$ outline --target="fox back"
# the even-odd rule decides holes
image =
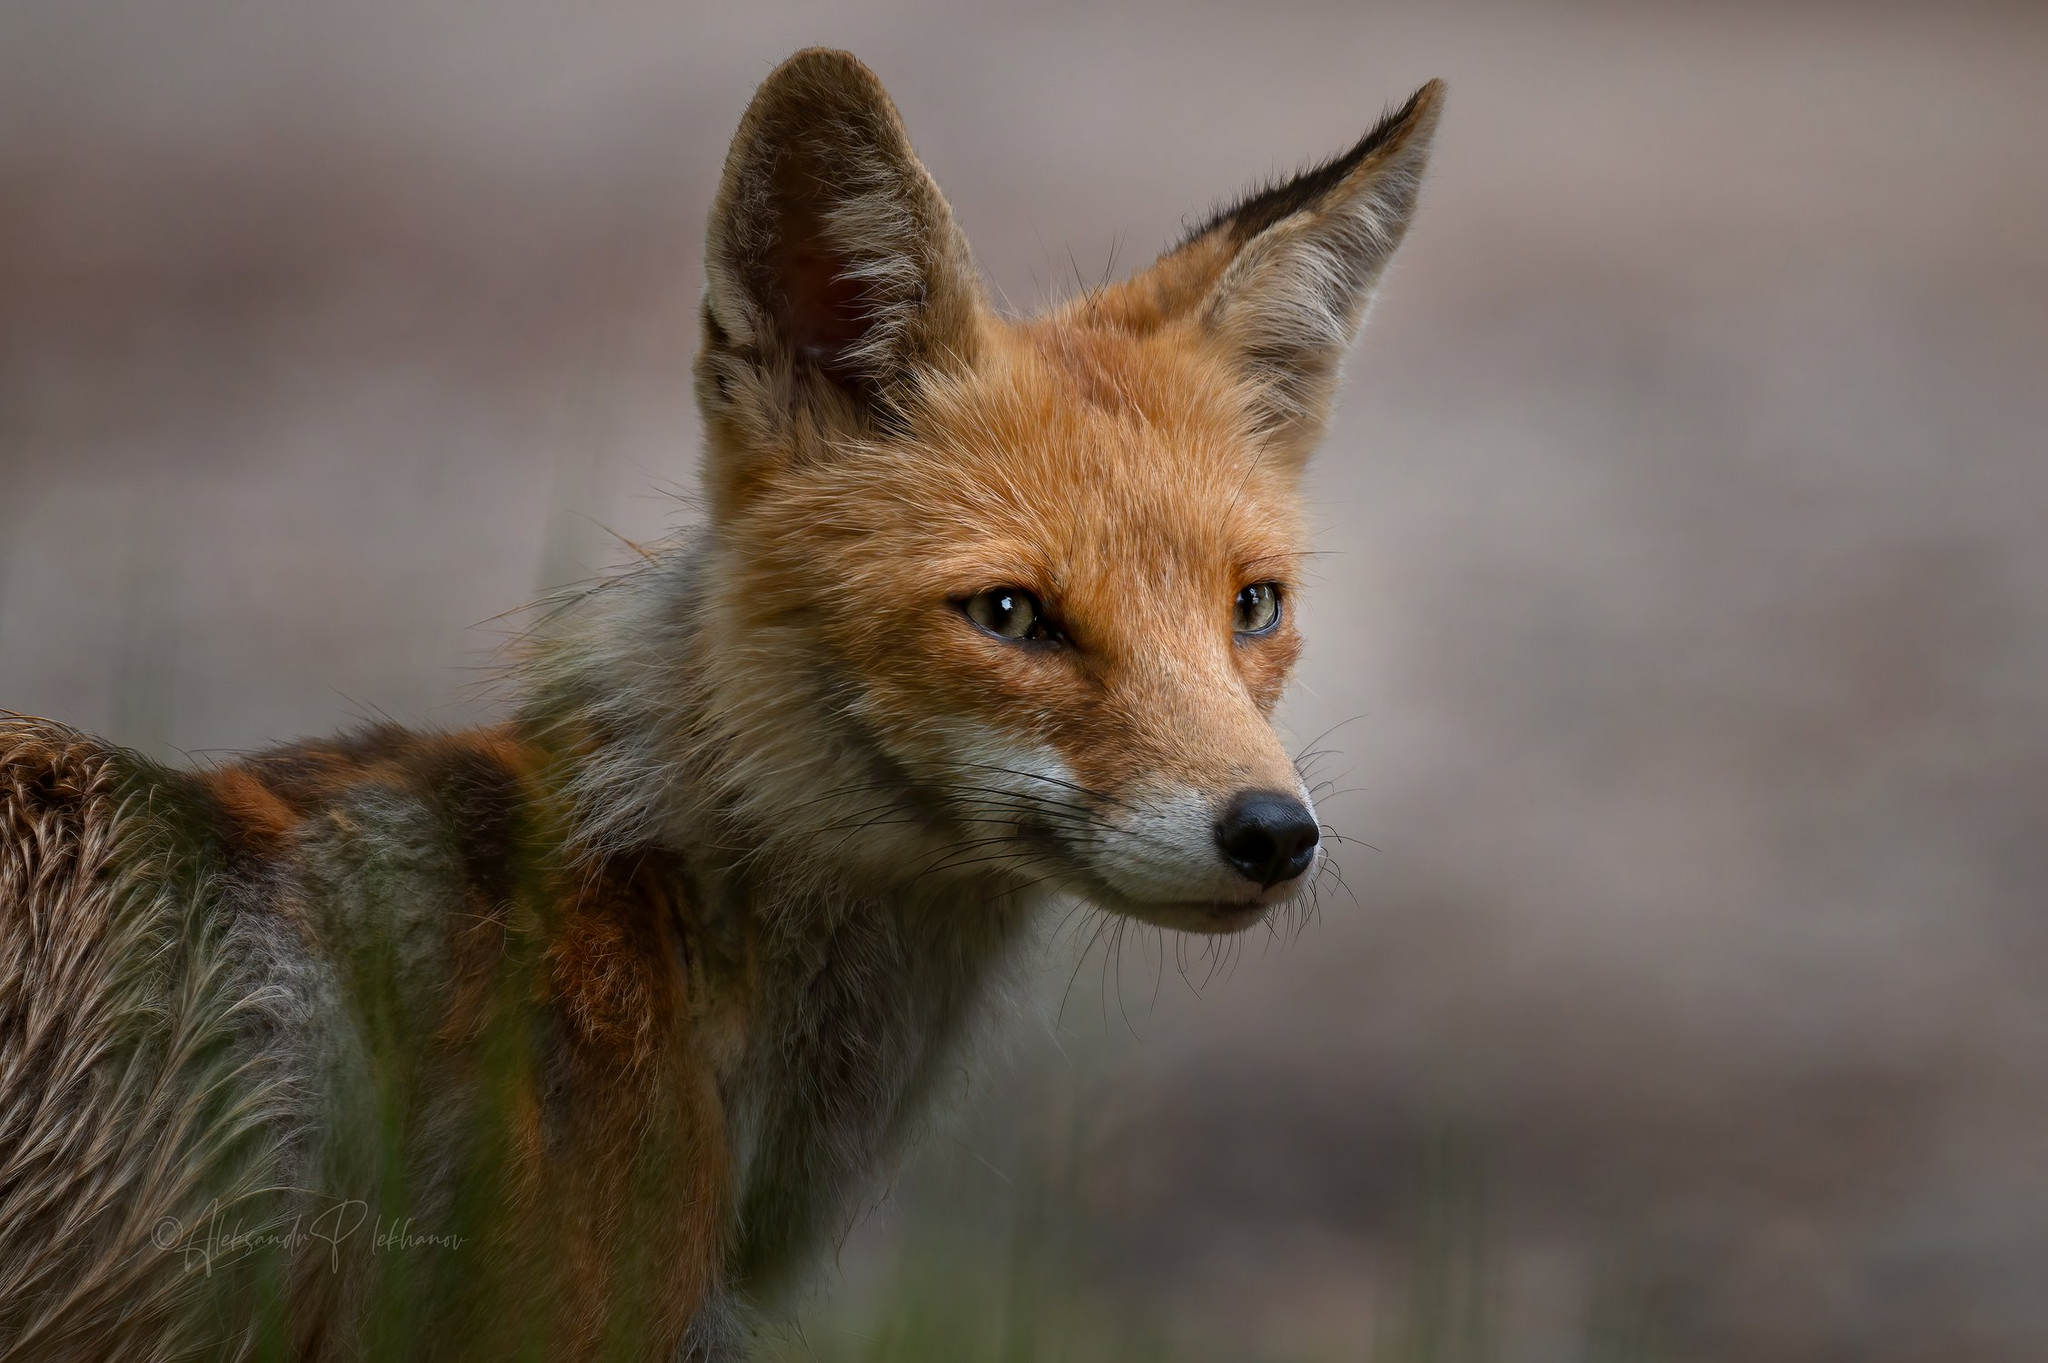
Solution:
[[[1024,319],[993,310],[958,226],[874,75],[846,53],[806,50],[770,75],[740,123],[709,224],[696,391],[705,424],[706,523],[545,612],[517,669],[520,703],[495,727],[450,735],[380,727],[187,772],[163,768],[43,720],[0,719],[0,1360],[215,1357],[741,1358],[906,1141],[1053,899],[1196,934],[1238,932],[1295,902],[1322,870],[1321,823],[1271,719],[1301,647],[1302,471],[1326,421],[1343,357],[1412,215],[1442,96],[1432,82],[1341,156],[1217,212],[1143,272]]]

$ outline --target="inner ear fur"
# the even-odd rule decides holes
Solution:
[[[699,392],[709,418],[736,418],[750,426],[780,428],[800,409],[856,422],[887,413],[924,371],[972,363],[983,302],[971,255],[944,199],[912,148],[896,109],[875,75],[848,53],[813,48],[787,59],[759,88],[732,143],[707,233],[704,345],[699,360]]]

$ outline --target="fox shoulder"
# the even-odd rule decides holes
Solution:
[[[188,1271],[188,1234],[200,1234],[212,1207],[256,1228],[270,1215],[264,1190],[275,1183],[274,1131],[288,1108],[287,1085],[250,1052],[250,1032],[272,1024],[268,1006],[237,963],[246,953],[215,920],[212,877],[178,825],[200,805],[190,785],[132,754],[50,722],[0,713],[0,1189],[0,1358],[168,1357],[199,1346],[233,1358],[247,1341],[221,1338],[210,1308],[230,1284]],[[222,1114],[208,1126],[195,1114]]]

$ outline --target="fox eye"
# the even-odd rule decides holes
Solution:
[[[1052,641],[1059,638],[1058,632],[1046,619],[1041,604],[1033,594],[1021,588],[999,587],[980,592],[963,600],[959,607],[972,623],[986,632],[1004,639],[1022,641]]]
[[[1268,632],[1278,624],[1281,616],[1281,594],[1279,583],[1263,582],[1244,587],[1236,596],[1234,628],[1237,633],[1254,635]]]

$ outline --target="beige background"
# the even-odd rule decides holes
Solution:
[[[377,714],[450,725],[487,713],[496,614],[612,561],[617,545],[688,518],[695,429],[686,386],[702,220],[727,137],[755,81],[796,45],[849,45],[882,73],[999,290],[1019,309],[1142,261],[1220,196],[1343,144],[1427,76],[1450,80],[1450,108],[1422,215],[1379,306],[1312,485],[1322,557],[1292,728],[1329,746],[1347,883],[1298,942],[1252,948],[1197,999],[1150,937],[1123,943],[1121,989],[1098,945],[1052,1038],[1027,1024],[973,1109],[978,1153],[1000,1167],[1020,1095],[1082,1089],[1106,1182],[1092,1246],[1106,1280],[1204,1332],[1348,1356],[1380,1326],[1418,1194],[1450,1160],[1483,1227],[1499,1357],[1563,1359],[1585,1320],[1621,1299],[1682,1359],[2013,1359],[2048,1356],[2048,256],[2048,20],[2038,6],[1679,4],[829,6],[12,2],[0,10],[0,699],[166,754],[245,748]],[[1064,941],[1042,967],[1055,1002],[1080,947]],[[858,1237],[853,1261],[891,1236],[887,1213]]]

